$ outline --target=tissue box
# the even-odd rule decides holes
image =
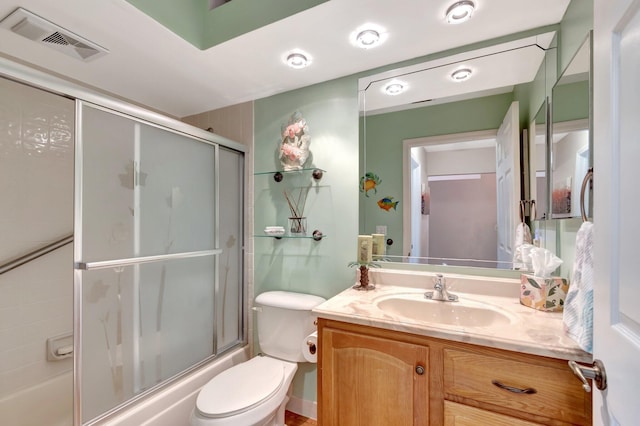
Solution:
[[[558,312],[563,310],[565,300],[569,285],[566,279],[559,277],[542,278],[526,274],[521,274],[521,283],[520,302],[524,305],[538,310],[547,311]]]

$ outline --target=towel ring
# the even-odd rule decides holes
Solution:
[[[585,194],[587,185],[590,181],[593,185],[593,168],[589,168],[589,169],[584,178],[582,184],[580,195],[580,200],[581,214],[583,222],[587,222],[588,218],[585,211]]]

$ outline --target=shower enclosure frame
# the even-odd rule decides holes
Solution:
[[[220,146],[243,154],[243,173],[242,188],[246,191],[246,160],[247,149],[244,145],[180,121],[110,97],[10,60],[5,58],[0,58],[0,76],[36,88],[74,100],[76,104],[76,132],[82,117],[77,115],[83,103],[157,127],[176,133],[215,147],[216,171],[218,166]],[[73,400],[73,410],[74,426],[90,425],[105,419],[147,397],[204,366],[221,355],[248,343],[248,313],[246,309],[247,285],[245,258],[246,227],[244,207],[241,212],[242,234],[239,242],[242,246],[241,267],[241,283],[238,319],[239,337],[235,344],[228,344],[217,354],[217,339],[214,334],[214,346],[212,355],[149,389],[129,399],[97,417],[82,424],[81,399],[82,395],[80,358],[82,354],[80,338],[82,330],[82,303],[78,277],[82,270],[98,267],[108,267],[111,263],[80,262],[74,265],[74,287],[73,316],[74,348],[73,371],[74,375]],[[220,254],[218,226],[219,202],[216,202],[216,249],[203,252],[197,252],[163,255],[162,258],[175,259],[216,254]],[[76,152],[75,191],[80,193],[78,161],[81,152]],[[215,279],[218,280],[220,257],[216,255]],[[137,261],[152,261],[159,260],[159,256],[148,256]],[[74,244],[74,252],[77,244],[81,244],[81,239],[76,234]],[[215,185],[216,198],[219,193],[219,179],[216,179]],[[76,133],[76,150],[82,145],[77,143],[81,133]],[[243,206],[246,199],[246,193],[242,197]],[[78,219],[74,216],[74,229]]]

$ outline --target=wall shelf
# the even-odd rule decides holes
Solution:
[[[274,180],[277,182],[281,182],[286,174],[301,173],[310,173],[314,180],[318,181],[322,179],[323,176],[326,171],[322,169],[318,168],[305,168],[297,170],[287,170],[289,171],[282,170],[259,172],[254,173],[254,176],[265,175],[273,175]]]
[[[296,220],[298,221],[299,229],[304,232],[299,234],[291,232],[287,232],[282,235],[274,235],[270,233],[256,233],[253,237],[260,238],[291,239],[310,239],[318,242],[327,236],[319,230],[315,230],[307,235],[306,217],[296,217],[302,215],[304,208],[307,193],[311,187],[308,182],[303,182],[310,177],[317,182],[321,179],[326,171],[322,169],[314,167],[310,167],[296,170],[280,170],[260,172],[254,173],[254,176],[272,176],[275,182],[279,183],[283,181],[286,176],[290,176],[292,180],[289,185],[285,185],[284,195],[287,200],[291,212],[290,222],[287,231],[290,229],[298,228],[291,220]],[[274,185],[270,190],[276,190]],[[300,192],[294,195],[295,190]]]
[[[318,230],[314,230],[311,235],[286,235],[278,236],[263,234],[255,234],[254,237],[261,238],[265,238],[286,239],[311,239],[315,241],[319,241],[327,237],[327,235]]]

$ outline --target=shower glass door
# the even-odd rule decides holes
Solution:
[[[76,401],[82,401],[75,414],[83,423],[108,412],[126,401],[216,354],[218,344],[231,345],[241,340],[242,259],[241,254],[242,209],[226,216],[237,223],[225,226],[226,234],[220,239],[219,172],[219,146],[83,102],[77,102],[78,136],[76,163],[75,280],[76,343],[77,353]],[[238,195],[228,197],[234,204],[242,200],[241,171]],[[224,295],[218,290],[224,278]]]

